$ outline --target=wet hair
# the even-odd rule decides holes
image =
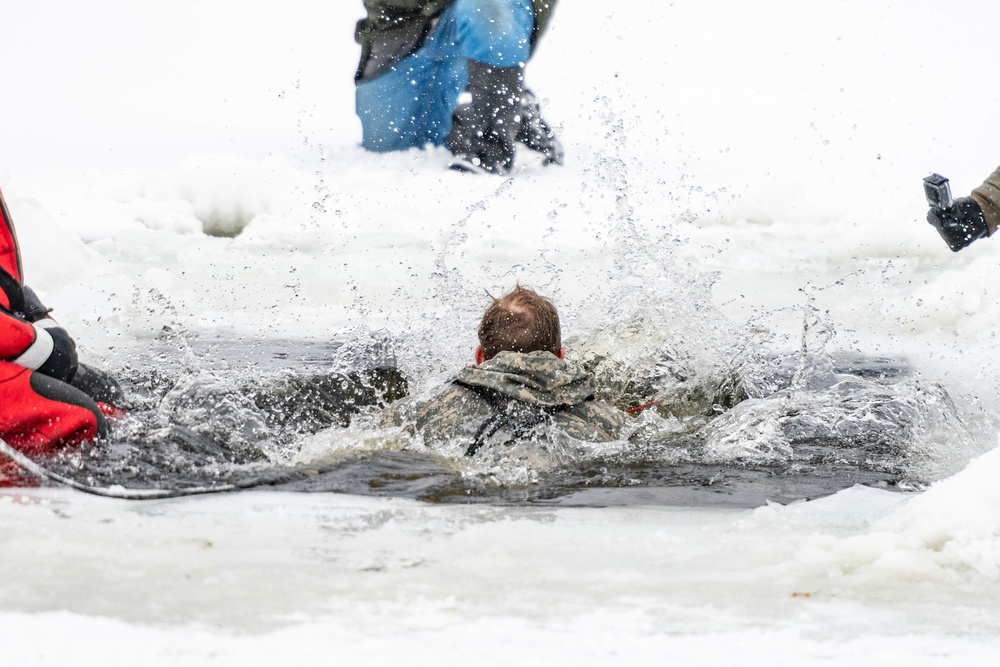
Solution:
[[[485,311],[478,329],[479,340],[485,359],[489,360],[502,351],[522,352],[547,351],[558,356],[562,345],[559,317],[554,304],[531,289],[517,285],[509,292],[498,298],[494,298]]]

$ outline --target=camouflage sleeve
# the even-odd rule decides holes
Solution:
[[[380,415],[379,424],[384,427],[400,427],[413,435],[420,435],[428,445],[458,442],[463,448],[470,444],[479,428],[493,413],[488,403],[473,392],[452,383],[430,399],[408,398],[395,402]]]
[[[567,434],[579,440],[594,442],[606,442],[618,439],[621,431],[625,424],[625,414],[618,410],[604,403],[590,400],[556,414],[556,422]]]
[[[972,197],[980,206],[983,211],[985,220],[991,235],[995,232],[1000,224],[1000,166],[985,180],[982,185],[972,191]]]

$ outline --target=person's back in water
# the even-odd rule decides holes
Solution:
[[[391,406],[383,416],[383,425],[400,426],[411,433],[420,435],[427,444],[460,447],[470,456],[490,444],[534,437],[537,428],[553,428],[575,439],[593,442],[616,440],[625,422],[625,413],[594,399],[594,377],[581,365],[565,358],[558,315],[553,303],[529,289],[517,286],[509,293],[493,301],[486,310],[478,330],[480,344],[475,351],[476,364],[462,369],[454,380],[430,399],[407,399]]]

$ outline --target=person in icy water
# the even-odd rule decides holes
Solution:
[[[931,206],[927,215],[928,222],[935,227],[950,249],[956,252],[968,246],[974,241],[994,234],[1000,224],[1000,166],[982,184],[971,192],[969,196],[956,199],[950,206]]]
[[[25,453],[48,453],[62,446],[77,444],[105,435],[108,429],[105,415],[117,415],[124,404],[122,391],[117,382],[100,371],[79,362],[73,339],[49,314],[52,310],[45,307],[31,289],[24,284],[19,246],[9,210],[0,192],[0,337],[0,437],[11,446]],[[5,472],[0,469],[0,483]]]
[[[427,443],[460,443],[467,455],[473,455],[483,447],[501,441],[528,438],[537,427],[554,426],[575,439],[596,442],[616,440],[625,422],[625,413],[594,399],[594,377],[578,363],[565,359],[558,313],[552,302],[528,288],[516,286],[513,290],[491,302],[485,311],[478,329],[479,345],[474,351],[475,364],[461,370],[454,381],[429,400],[405,399],[392,405],[382,416],[383,426],[398,426],[421,435]]]
[[[368,16],[357,23],[356,38],[363,48],[356,76],[356,110],[363,127],[362,147],[377,152],[403,150],[428,144],[446,146],[455,157],[451,167],[463,171],[508,175],[512,169],[518,142],[542,155],[544,164],[563,164],[563,150],[549,125],[543,120],[537,99],[524,85],[524,69],[550,19],[556,0],[363,0]],[[462,91],[467,91],[469,100],[459,104]]]

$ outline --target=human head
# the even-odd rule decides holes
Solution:
[[[494,298],[485,311],[478,329],[479,345],[476,351],[476,363],[491,359],[502,351],[522,352],[547,351],[563,359],[559,316],[552,302],[538,294],[534,290],[518,285],[500,298]]]

